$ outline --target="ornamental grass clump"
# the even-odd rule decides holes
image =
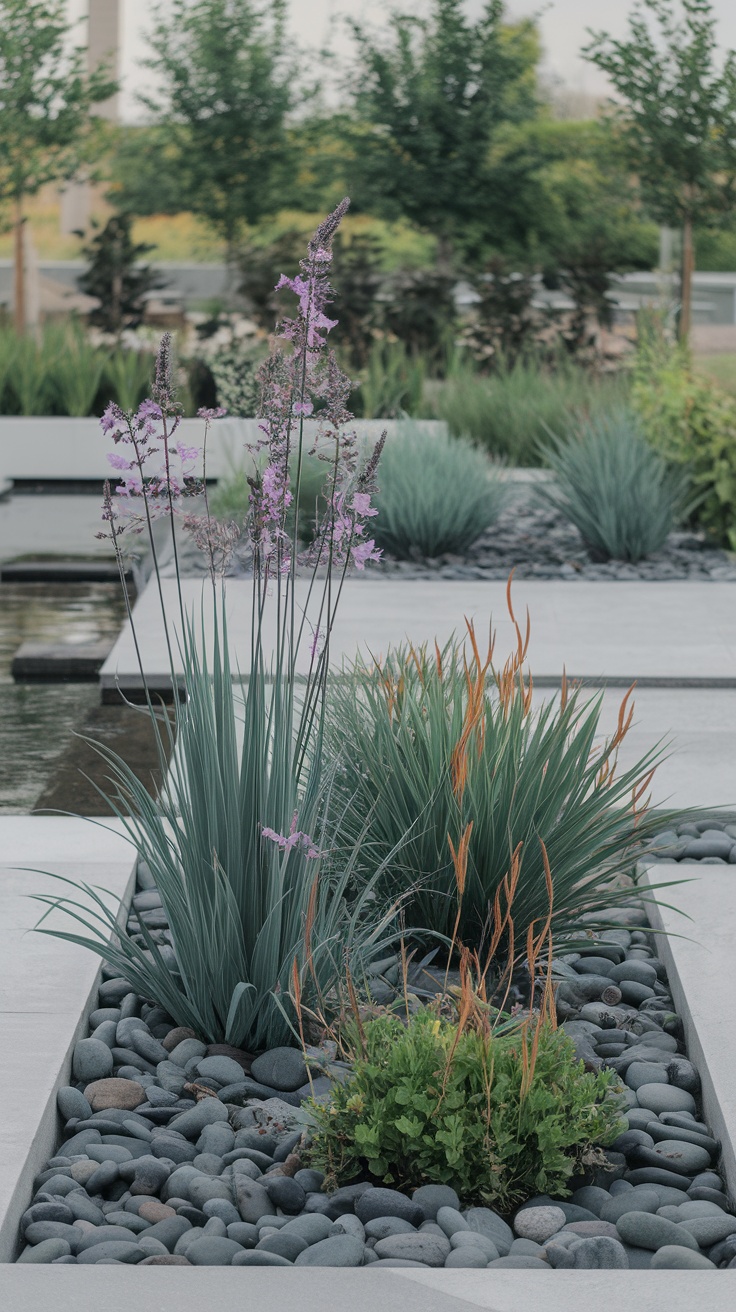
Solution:
[[[347,1082],[336,1086],[326,1107],[314,1104],[310,1163],[325,1172],[329,1186],[363,1178],[404,1190],[432,1182],[452,1186],[465,1203],[483,1204],[507,1213],[534,1194],[566,1195],[569,1177],[602,1158],[597,1147],[611,1143],[625,1126],[615,1072],[587,1073],[575,1058],[573,1044],[548,1016],[519,1023],[494,1014],[476,999],[451,1020],[432,1007],[424,1008],[405,1023],[393,1014],[350,1025],[345,1037],[353,1043],[353,1071]]]
[[[398,559],[433,557],[446,553],[462,554],[496,521],[506,502],[506,488],[486,455],[466,440],[452,437],[419,424],[405,422],[398,425],[383,453],[381,468],[381,486],[375,499],[379,514],[374,529],[375,540],[383,550]]]
[[[629,409],[619,409],[582,423],[574,434],[564,439],[549,431],[549,440],[541,449],[543,459],[552,472],[552,481],[538,486],[534,492],[544,505],[554,507],[577,528],[593,559],[636,562],[661,549],[671,531],[687,516],[693,505],[688,471],[674,467],[646,440],[640,420]]]
[[[588,935],[593,924],[605,925],[607,912],[631,895],[630,879],[641,843],[663,828],[662,817],[649,814],[648,789],[663,749],[656,745],[634,764],[623,767],[617,758],[635,713],[629,690],[622,703],[616,730],[607,740],[601,732],[602,693],[592,697],[563,680],[562,691],[535,705],[533,681],[526,667],[530,620],[523,635],[514,615],[509,584],[508,603],[517,645],[504,665],[496,665],[494,636],[482,653],[472,623],[465,644],[452,640],[442,649],[403,647],[371,662],[359,659],[332,689],[328,712],[328,740],[336,771],[331,803],[342,815],[342,829],[348,848],[360,843],[360,867],[366,879],[382,866],[379,887],[385,899],[408,896],[403,912],[409,934],[420,938],[426,930],[480,950],[488,938],[490,913],[515,859],[519,865],[515,905],[519,923],[528,924],[547,915],[545,850],[554,880],[554,935]]]
[[[278,282],[298,298],[297,315],[278,326],[284,344],[262,366],[260,439],[253,447],[249,510],[244,523],[220,523],[209,514],[206,480],[206,431],[222,412],[204,411],[205,453],[184,444],[180,435],[181,408],[174,392],[170,338],[162,339],[152,396],[128,414],[111,402],[101,424],[115,446],[109,459],[120,481],[116,493],[106,484],[103,515],[125,581],[124,545],[132,534],[147,532],[173,686],[183,693],[174,699],[173,726],[149,693],[132,615],[133,635],[165,783],[154,800],[120,756],[102,747],[114,791],[107,800],[131,843],[153,871],[170,927],[170,942],[161,942],[141,924],[144,947],[118,931],[114,911],[94,889],[62,896],[39,899],[67,911],[83,930],[41,930],[91,948],[142,997],[153,1000],[208,1043],[223,1041],[253,1050],[287,1042],[297,1037],[304,1009],[328,1016],[338,1000],[348,960],[359,978],[391,941],[394,908],[379,910],[371,893],[379,874],[359,885],[350,855],[337,869],[323,858],[331,835],[320,819],[329,782],[323,759],[323,724],[330,641],[343,581],[351,565],[361,569],[381,555],[367,529],[376,513],[370,502],[382,441],[364,461],[345,403],[351,387],[328,348],[331,242],[349,203],[345,201],[316,231],[297,277]],[[320,399],[318,441],[328,475],[328,494],[308,555],[300,555],[299,488],[306,443],[304,422]],[[252,559],[249,647],[231,660],[223,578],[232,548],[244,536]],[[187,530],[206,555],[210,580],[190,613],[179,568],[179,534]],[[168,605],[154,528],[159,517],[168,524],[176,573],[173,605]],[[205,514],[187,512],[193,491],[203,497]],[[235,693],[232,675],[239,667],[249,678]],[[306,567],[306,578],[296,577],[299,562]],[[201,454],[201,478],[193,474]]]

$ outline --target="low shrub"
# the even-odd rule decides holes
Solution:
[[[607,912],[632,893],[626,879],[634,867],[640,844],[664,826],[649,813],[644,797],[662,749],[656,746],[628,768],[616,767],[617,753],[634,713],[626,694],[615,735],[606,740],[601,733],[602,694],[587,696],[579,686],[534,705],[532,679],[524,667],[528,632],[502,669],[493,662],[493,638],[487,655],[480,655],[472,625],[466,645],[454,640],[441,650],[401,648],[370,664],[359,659],[331,689],[326,734],[336,769],[332,798],[348,848],[360,845],[362,871],[367,879],[381,861],[386,867],[378,887],[389,901],[412,890],[404,912],[409,933],[416,939],[428,930],[482,951],[494,902],[510,870],[515,869],[514,920],[523,927],[548,915],[545,850],[554,884],[554,934],[588,934],[591,923],[605,924]]]
[[[368,1176],[400,1190],[430,1182],[451,1185],[463,1199],[508,1211],[535,1193],[564,1194],[571,1175],[587,1160],[593,1144],[610,1144],[622,1128],[620,1102],[613,1094],[614,1072],[586,1073],[574,1056],[572,1041],[546,1021],[535,1035],[523,1024],[495,1032],[487,1025],[459,1026],[427,1007],[405,1024],[394,1015],[367,1021],[353,1037],[357,1049],[351,1078],[335,1088],[329,1105],[314,1107],[315,1127],[310,1155],[312,1163],[327,1174],[328,1181],[340,1184]]]
[[[462,553],[496,520],[505,503],[507,488],[499,479],[486,455],[467,441],[405,421],[386,444],[381,464],[380,487],[376,499],[378,514],[373,527],[374,537],[379,546],[396,558],[434,557],[444,553]]]
[[[660,549],[673,529],[689,513],[690,481],[686,470],[673,468],[645,438],[640,421],[630,410],[620,409],[584,422],[568,437],[562,438],[550,432],[548,441],[542,448],[543,459],[554,475],[553,481],[534,488],[535,498],[556,509],[577,528],[593,559],[639,561]]]
[[[369,352],[367,365],[362,371],[356,396],[356,413],[365,418],[394,418],[406,415],[415,416],[422,414],[426,366],[422,357],[411,356],[401,341],[376,341]]]
[[[688,467],[694,492],[699,498],[695,514],[696,521],[714,541],[736,551],[736,399],[694,370],[689,352],[685,347],[669,342],[663,331],[653,331],[641,335],[635,367],[631,400],[648,439],[667,460]]]
[[[467,364],[460,362],[452,366],[444,383],[432,389],[433,413],[446,420],[453,435],[468,437],[485,447],[493,457],[502,457],[519,466],[534,466],[540,464],[539,443],[548,427],[556,432],[565,429],[573,415],[591,415],[609,408],[626,397],[628,382],[623,376],[600,376],[562,358],[554,369],[531,358],[521,357],[510,367],[500,360],[494,374],[483,375]]]

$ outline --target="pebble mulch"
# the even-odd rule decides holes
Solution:
[[[723,819],[710,819],[679,824],[656,835],[646,846],[644,858],[647,864],[670,862],[698,862],[708,864],[736,864],[736,822]]]
[[[279,1048],[257,1055],[223,1045],[206,1045],[132,992],[124,979],[104,978],[88,1038],[78,1041],[73,1056],[73,1083],[58,1092],[62,1129],[58,1151],[35,1180],[33,1197],[22,1218],[21,1262],[69,1264],[288,1266],[418,1266],[428,1268],[646,1268],[711,1269],[736,1266],[736,1224],[718,1168],[719,1146],[701,1117],[699,1073],[683,1052],[682,1029],[640,905],[611,913],[615,925],[579,953],[563,954],[556,960],[558,1016],[587,1067],[612,1066],[620,1075],[627,1107],[625,1131],[572,1186],[569,1198],[536,1197],[508,1217],[464,1202],[448,1185],[427,1183],[410,1194],[360,1181],[326,1194],[322,1174],[301,1161],[306,1096],[328,1097],[332,1081],[346,1075],[329,1044],[305,1050]],[[171,950],[165,914],[148,868],[142,865],[128,928],[135,935],[144,920],[164,950]]]

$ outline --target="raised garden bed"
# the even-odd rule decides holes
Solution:
[[[304,1098],[329,1096],[331,1083],[350,1074],[329,1048],[279,1049],[257,1056],[223,1046],[207,1047],[132,993],[123,979],[104,979],[90,1021],[91,1036],[75,1046],[71,1083],[58,1092],[63,1125],[58,1151],[36,1178],[22,1224],[21,1262],[85,1265],[106,1262],[153,1265],[322,1266],[352,1267],[417,1263],[427,1269],[712,1269],[736,1263],[736,1225],[719,1165],[719,1144],[702,1118],[699,1074],[684,1053],[684,1030],[674,1008],[664,965],[654,954],[645,911],[640,904],[614,913],[619,926],[591,943],[583,953],[558,958],[558,1012],[581,1057],[591,1069],[605,1063],[620,1072],[629,1128],[572,1183],[566,1199],[540,1196],[505,1217],[486,1207],[470,1207],[449,1187],[430,1183],[410,1195],[363,1179],[328,1195],[322,1189],[322,1176],[303,1162]],[[149,871],[143,866],[127,930],[137,934],[142,919],[163,946],[167,941],[167,924]]]

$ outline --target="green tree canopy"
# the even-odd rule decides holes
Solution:
[[[161,127],[149,140],[154,152],[158,149],[166,181],[163,189],[167,206],[170,202],[172,172],[176,178],[180,208],[204,217],[227,243],[230,253],[245,224],[253,224],[279,208],[278,185],[286,164],[288,149],[286,117],[294,102],[293,71],[287,51],[285,0],[273,0],[260,6],[249,0],[176,0],[157,9],[152,38],[154,57],[148,64],[155,74],[156,91],[143,99]]]
[[[72,28],[67,19],[65,0],[0,0],[0,199],[12,199],[17,202],[39,190],[46,183],[71,176],[97,150],[100,122],[89,115],[92,106],[109,98],[118,88],[104,67],[87,74],[85,47],[68,45]]]
[[[615,40],[603,32],[594,33],[583,54],[609,76],[618,100],[611,109],[632,169],[637,175],[642,198],[652,216],[660,223],[683,227],[683,306],[680,327],[685,334],[689,326],[693,225],[708,227],[719,223],[732,208],[736,197],[736,53],[729,52],[719,67],[714,17],[709,0],[637,0],[625,39]]]
[[[508,24],[503,0],[487,0],[477,21],[466,18],[462,0],[432,0],[431,15],[426,19],[393,11],[386,36],[378,36],[359,24],[353,24],[359,58],[350,82],[356,139],[350,187],[358,204],[392,218],[403,216],[437,236],[446,259],[452,246],[462,247],[470,230],[491,225],[499,197],[494,197],[488,159],[491,146],[502,123],[523,121],[537,112],[536,70],[540,45],[533,21]]]

